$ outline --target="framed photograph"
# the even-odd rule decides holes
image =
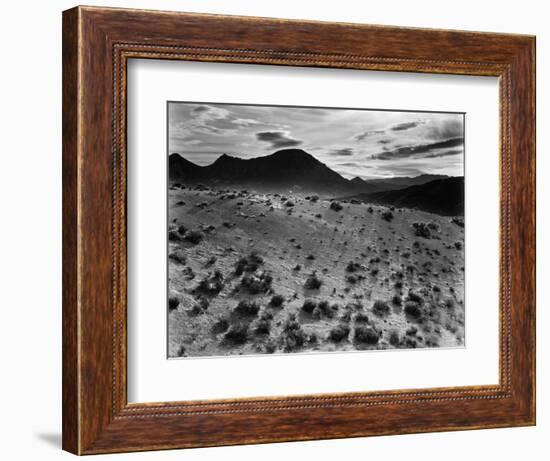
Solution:
[[[79,7],[63,12],[63,448],[75,454],[87,454],[534,425],[535,414],[535,38],[528,36],[87,7]]]

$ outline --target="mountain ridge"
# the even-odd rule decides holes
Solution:
[[[348,180],[302,149],[293,148],[279,150],[269,155],[243,159],[225,153],[221,155],[209,165],[201,166],[190,161],[178,153],[169,154],[169,180],[189,183],[210,182],[217,184],[252,186],[268,189],[299,189],[323,193],[342,194],[355,194],[380,192],[403,189],[415,185],[423,184],[432,180],[448,178],[448,176],[424,174],[414,177],[402,177],[384,178],[365,180],[357,176]]]
[[[421,210],[448,216],[464,215],[464,177],[448,177],[443,179],[439,179],[418,185],[414,185],[403,189],[370,193],[364,193],[341,198],[344,200],[349,200],[354,199],[365,203],[369,203],[406,208],[415,208]]]

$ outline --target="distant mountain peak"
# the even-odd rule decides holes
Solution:
[[[365,184],[365,181],[361,178],[357,176],[350,180],[351,183],[361,185]]]

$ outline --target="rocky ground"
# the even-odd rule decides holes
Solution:
[[[169,191],[169,296],[168,305],[169,357],[216,356],[246,354],[462,346],[464,339],[464,224],[461,217],[452,218],[410,209],[395,209],[352,201],[345,203],[299,193],[283,194],[171,184]]]

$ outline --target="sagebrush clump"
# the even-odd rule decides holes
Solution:
[[[253,273],[246,273],[242,278],[240,284],[240,289],[251,294],[256,294],[265,293],[269,291],[273,280],[271,275],[264,271],[260,271]]]
[[[248,317],[252,317],[257,315],[260,309],[257,303],[253,301],[241,300],[235,308],[233,312],[239,315]]]
[[[357,325],[354,330],[354,342],[357,343],[371,345],[377,344],[379,340],[379,333],[373,328],[369,326]]]
[[[330,341],[338,343],[348,338],[350,331],[350,327],[346,324],[345,323],[341,323],[330,330],[328,338]]]
[[[304,288],[311,290],[316,290],[320,288],[322,284],[322,280],[318,278],[316,274],[311,274],[306,280],[304,284]]]
[[[376,300],[373,305],[372,309],[375,314],[380,317],[388,315],[390,312],[390,308],[387,303],[381,300]]]
[[[342,210],[343,208],[343,207],[340,202],[336,201],[332,201],[330,205],[330,209],[337,212]]]
[[[231,345],[241,345],[247,342],[248,334],[248,324],[244,323],[239,323],[237,324],[233,324],[227,331],[224,336],[224,343]]]

